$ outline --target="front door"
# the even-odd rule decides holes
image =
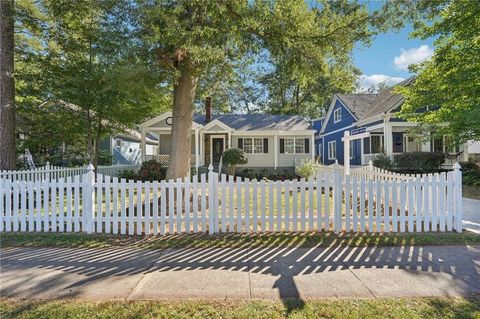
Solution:
[[[222,138],[212,138],[212,150],[211,148],[212,156],[212,164],[218,164],[220,161],[220,159],[224,150],[224,139]]]

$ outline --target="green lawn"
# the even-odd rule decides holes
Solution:
[[[391,246],[414,245],[439,245],[480,244],[480,235],[465,231],[460,234],[455,232],[437,233],[371,234],[346,233],[337,235],[331,232],[325,233],[310,232],[300,233],[289,232],[283,233],[241,234],[219,234],[215,235],[197,234],[190,234],[155,236],[138,236],[97,234],[89,235],[78,233],[1,233],[1,247],[102,247],[123,246],[139,248],[151,248],[155,249],[189,247],[248,247],[271,246],[293,246],[310,247],[317,246],[326,247],[331,245],[352,246]]]
[[[480,298],[471,299],[457,298],[397,298],[393,299],[341,299],[282,302],[278,301],[232,301],[228,302],[186,301],[132,301],[88,302],[66,301],[41,301],[37,302],[0,300],[0,318],[5,319],[16,318],[20,319],[35,318],[119,318],[231,318],[244,319],[261,318],[273,319],[280,318],[360,318],[364,319],[377,318],[437,318],[441,319],[456,318],[480,318]]]

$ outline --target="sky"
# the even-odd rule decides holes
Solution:
[[[413,75],[408,70],[408,65],[423,61],[431,56],[433,52],[433,38],[425,40],[417,39],[410,39],[409,34],[412,30],[411,24],[403,29],[397,32],[392,31],[377,36],[369,47],[359,45],[354,49],[353,54],[354,64],[360,69],[363,74],[360,79],[361,91],[365,90],[373,85],[375,86],[385,81],[388,86],[399,82]],[[376,1],[368,1],[371,9],[376,7],[382,2]]]

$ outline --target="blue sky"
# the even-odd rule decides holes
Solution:
[[[409,64],[417,63],[426,59],[433,53],[433,38],[425,40],[417,39],[409,39],[409,33],[413,30],[410,25],[397,32],[391,31],[387,33],[378,35],[369,47],[359,45],[354,49],[353,54],[354,64],[360,69],[363,74],[360,82],[363,90],[375,84],[377,85],[384,80],[389,85],[394,84],[412,75],[407,68]],[[369,9],[376,9],[382,2],[368,1]]]

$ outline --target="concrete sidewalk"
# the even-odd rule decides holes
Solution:
[[[77,298],[95,300],[122,299],[126,300],[145,299],[193,298],[208,299],[238,299],[261,298],[271,299],[298,298],[345,297],[461,296],[480,294],[480,246],[447,246],[354,248],[335,246],[326,248],[278,248],[222,249],[218,248],[194,249],[141,250],[119,248],[99,249],[7,248],[1,250],[1,269],[0,288],[2,297],[47,299],[54,298]]]

